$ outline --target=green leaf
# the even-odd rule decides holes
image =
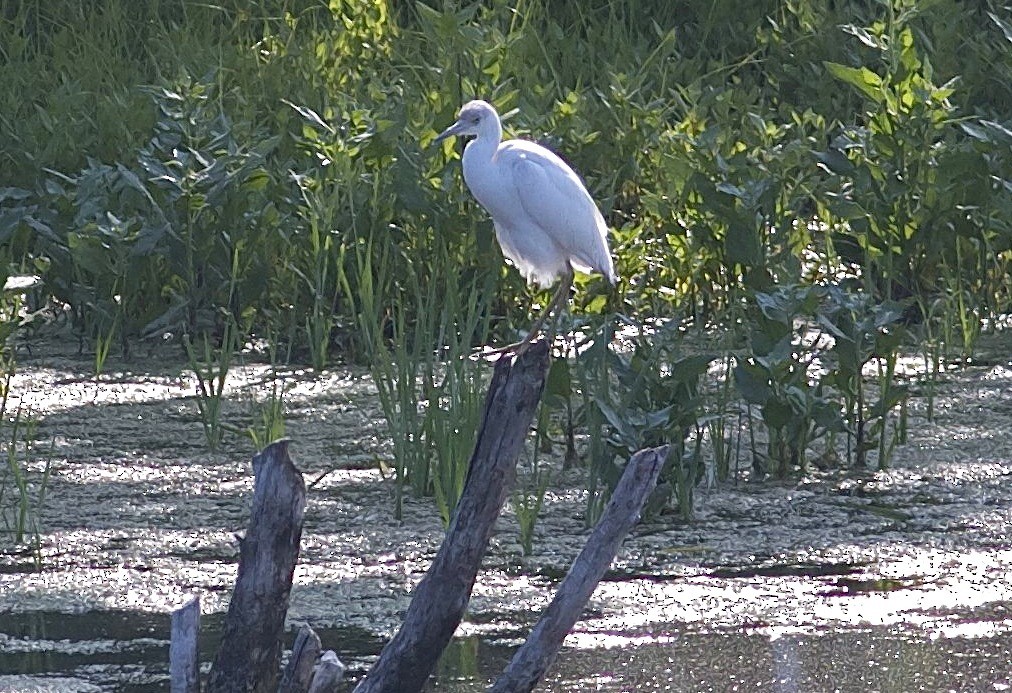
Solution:
[[[756,292],[755,297],[756,303],[763,315],[768,319],[774,322],[781,324],[790,325],[792,318],[792,308],[788,303],[788,299],[784,294],[776,292],[771,293],[763,292]]]
[[[795,415],[792,407],[787,402],[771,399],[762,408],[762,416],[768,427],[772,429],[783,429],[791,422]]]
[[[562,359],[556,359],[552,361],[546,380],[545,387],[545,398],[551,397],[569,398],[572,393],[571,375],[568,362]]]
[[[978,140],[987,143],[992,143],[992,140],[986,129],[975,123],[967,122],[960,122],[959,126],[965,133]]]
[[[855,36],[865,45],[876,50],[883,50],[886,46],[879,37],[871,34],[866,28],[851,24],[841,26],[842,30]]]
[[[138,192],[147,198],[149,194],[144,185],[135,173],[121,164],[116,164],[116,170],[125,186]]]
[[[626,446],[634,446],[637,437],[635,431],[627,420],[621,416],[606,402],[600,397],[595,397],[594,401],[596,405],[608,422],[615,430]]]
[[[585,306],[584,311],[588,314],[600,315],[604,313],[607,307],[607,295],[599,294],[591,299]]]
[[[838,149],[834,148],[830,148],[824,151],[815,152],[816,159],[823,167],[832,173],[839,175],[850,175],[854,170],[855,166],[845,154]]]
[[[882,397],[869,406],[869,410],[883,418],[894,408],[907,398],[909,390],[908,386],[904,385],[889,385],[885,390]]]
[[[815,405],[812,417],[816,425],[828,431],[841,433],[846,431],[846,425],[839,406],[836,402],[822,401]]]
[[[866,67],[854,68],[830,61],[824,61],[823,64],[832,76],[856,88],[875,102],[881,102],[884,97],[882,89],[884,80],[876,73]]]
[[[283,102],[292,108],[310,124],[318,129],[328,133],[335,133],[334,129],[324,121],[322,117],[309,107],[298,105],[284,99]]]
[[[763,263],[763,250],[759,230],[750,225],[732,222],[729,226],[724,239],[726,258],[728,263],[741,265],[747,267],[755,266]]]
[[[670,413],[675,405],[670,405],[659,410],[647,412],[643,415],[643,425],[646,430],[652,430],[665,427],[668,423],[670,417]]]
[[[709,365],[716,357],[715,355],[705,354],[699,354],[682,358],[672,364],[670,378],[677,383],[697,385],[700,377],[707,372]]]
[[[17,201],[26,199],[31,195],[30,191],[21,188],[11,187],[0,188],[0,202],[3,202],[7,200],[13,200]],[[51,179],[46,179],[47,187],[47,192],[50,194],[58,194],[49,190],[48,185]],[[61,188],[58,192],[62,192]]]
[[[31,216],[26,216],[23,220],[29,227],[48,240],[54,243],[61,243],[61,239],[53,230],[49,225]]]
[[[992,12],[988,12],[987,14],[994,23],[1000,28],[1006,39],[1008,41],[1012,44],[1012,25],[1000,18]]]
[[[905,303],[892,300],[887,300],[873,308],[874,324],[876,328],[882,328],[894,323],[899,322],[903,318],[906,305]]]
[[[242,184],[242,188],[246,191],[261,191],[265,189],[270,181],[270,175],[264,168],[260,167],[253,170]]]
[[[795,356],[796,350],[791,333],[775,342],[768,339],[762,341],[753,339],[753,358],[756,363],[770,373],[772,378],[777,381],[779,377],[785,377],[789,375],[789,369],[797,363]]]
[[[754,404],[762,404],[768,401],[772,394],[772,390],[765,372],[759,367],[746,363],[740,363],[734,369],[735,384],[741,396],[748,402]]]
[[[996,121],[983,119],[979,122],[986,128],[997,136],[994,141],[1007,143],[1012,143],[1012,130],[1010,130],[1002,124]]]
[[[719,191],[739,199],[745,199],[746,195],[745,191],[741,188],[725,181],[717,184],[715,188]]]
[[[157,249],[162,239],[169,230],[169,225],[164,222],[160,223],[154,222],[145,222],[136,237],[131,251],[132,255],[140,257],[147,256]]]

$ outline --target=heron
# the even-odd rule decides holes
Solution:
[[[599,273],[614,287],[617,279],[607,240],[608,229],[602,215],[583,182],[570,166],[550,150],[534,142],[518,139],[503,141],[500,116],[491,104],[482,100],[471,100],[460,109],[457,120],[434,139],[435,143],[452,136],[474,137],[464,148],[462,162],[464,180],[471,193],[491,217],[497,240],[505,257],[516,267],[528,283],[547,290],[558,280],[559,284],[550,302],[521,341],[494,351],[514,351],[515,355],[522,354],[538,334],[548,316],[559,309],[568,298],[576,270],[586,273]]]

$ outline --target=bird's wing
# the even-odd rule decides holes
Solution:
[[[496,155],[505,174],[502,178],[507,185],[512,185],[520,204],[532,223],[546,235],[546,242],[552,242],[577,268],[602,272],[611,282],[614,278],[614,270],[607,243],[607,227],[601,214],[579,177],[560,157],[537,144],[521,140],[512,140],[502,144]]]

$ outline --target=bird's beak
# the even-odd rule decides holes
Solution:
[[[459,120],[435,137],[432,144],[437,144],[448,137],[460,135],[464,125]]]

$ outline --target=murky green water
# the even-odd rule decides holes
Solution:
[[[871,628],[818,633],[769,634],[756,629],[707,633],[672,631],[633,638],[616,636],[607,647],[567,647],[560,655],[542,688],[551,691],[762,691],[796,693],[816,691],[869,692],[1004,691],[1012,687],[1012,637],[1008,634],[972,637],[928,637],[901,629]],[[167,650],[168,617],[120,611],[78,614],[34,613],[5,616],[0,629],[0,691],[168,691]],[[441,660],[430,690],[463,693],[481,692],[508,663],[516,641],[502,633],[456,638]],[[338,650],[349,669],[349,686],[366,671],[383,642],[361,629],[320,629],[324,648]],[[217,644],[221,618],[205,618],[200,647],[205,668]]]
[[[169,615],[124,611],[103,611],[77,614],[38,612],[5,615],[0,622],[0,691],[29,690],[49,687],[55,691],[168,691]],[[350,664],[362,664],[383,645],[375,636],[356,628],[340,629],[320,629],[319,634],[328,649],[339,648]],[[223,619],[222,613],[203,617],[199,644],[200,656],[206,670],[219,643]]]
[[[685,526],[666,518],[639,526],[600,585],[545,682],[548,691],[1012,691],[1012,425],[1012,368],[991,366],[952,377],[935,395],[936,422],[923,419],[924,402],[911,403],[911,441],[896,452],[895,468],[883,473],[832,470],[784,484],[735,483],[698,490],[694,522]],[[49,354],[22,365],[14,391],[39,416],[38,439],[52,442],[50,487],[42,519],[40,572],[30,554],[0,550],[0,691],[167,690],[168,613],[198,593],[204,609],[203,658],[210,661],[236,569],[236,534],[245,527],[252,484],[249,443],[232,437],[220,453],[208,454],[181,368],[110,375],[98,384],[85,376],[89,363]],[[288,431],[296,464],[312,480],[289,618],[310,623],[349,666],[352,679],[362,676],[399,621],[443,534],[430,500],[406,499],[404,522],[392,518],[392,488],[372,464],[388,453],[370,385],[352,370],[298,378],[289,396]],[[466,620],[440,666],[433,690],[477,692],[499,673],[546,603],[587,536],[579,471],[558,474],[536,531],[533,555],[522,558],[514,516],[505,511],[478,579]],[[242,418],[242,402],[264,373],[253,368],[236,372],[228,417]]]

